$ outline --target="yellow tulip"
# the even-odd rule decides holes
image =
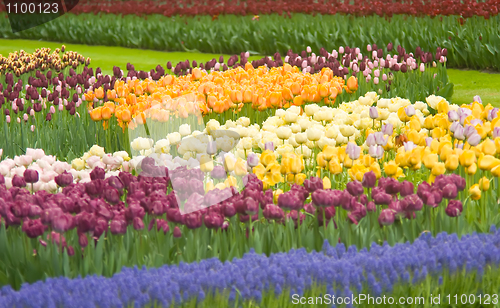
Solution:
[[[323,188],[326,189],[331,189],[332,186],[331,183],[330,179],[326,176],[323,179]]]
[[[221,182],[221,183],[216,184],[214,188],[214,189],[216,188],[220,190],[222,190],[228,187],[225,183]]]
[[[496,177],[500,177],[500,165],[498,166],[497,166],[491,169],[491,171],[492,175]]]
[[[294,183],[295,179],[295,178],[294,174],[290,173],[286,175],[286,182],[289,183]]]
[[[236,178],[232,176],[228,176],[228,178],[224,181],[224,185],[225,183],[226,187],[230,187],[231,186],[235,187],[237,186],[237,182]]]
[[[484,141],[478,146],[485,155],[489,155],[494,156],[496,153],[496,149],[495,142],[494,142],[490,139],[488,138]]]
[[[247,166],[246,161],[239,157],[236,161],[234,168],[235,175],[239,176],[243,176],[247,174]]]
[[[437,139],[446,135],[446,131],[445,129],[440,127],[437,127],[433,129],[431,133],[432,138]]]
[[[330,173],[334,174],[335,175],[342,173],[342,167],[339,162],[338,159],[333,159],[329,161],[329,165],[328,165]]]
[[[348,171],[348,173],[350,177],[352,180],[356,180],[361,182],[365,173],[369,171],[369,169],[364,166],[364,165],[360,163],[355,163]]]
[[[231,156],[227,155],[225,155],[224,158],[224,167],[226,171],[226,172],[230,172],[234,171],[236,161]]]
[[[391,177],[396,175],[398,171],[398,165],[393,161],[388,162],[390,163],[384,163],[384,172],[385,172],[387,176]]]
[[[482,170],[490,170],[499,165],[500,165],[500,160],[490,155],[486,155],[482,154],[481,155],[478,160],[478,167]]]
[[[381,176],[381,169],[379,163],[375,162],[373,163],[372,163],[369,169],[374,172],[378,180]]]
[[[270,164],[276,161],[276,155],[273,151],[269,150],[264,150],[266,151],[263,151],[260,157],[260,160],[263,165],[267,167]]]
[[[304,182],[307,177],[306,176],[304,173],[299,173],[295,175],[295,184],[299,185],[303,185]]]
[[[213,161],[211,157],[205,154],[200,157],[200,170],[205,173],[210,172],[214,169],[214,166]]]
[[[253,172],[260,180],[264,180],[263,179],[266,173],[266,168],[260,163],[255,167],[253,168]]]
[[[430,149],[433,151],[431,152],[438,153],[439,151],[440,144],[439,140],[435,139],[434,138],[431,142],[431,144]]]
[[[500,137],[496,137],[494,141],[494,142],[496,149],[496,154],[500,154]]]
[[[397,112],[397,114],[399,118],[402,122],[406,122],[410,121],[410,119],[407,115],[405,111],[405,109],[404,107],[400,107]]]
[[[317,165],[322,168],[325,168],[327,165],[327,161],[323,152],[320,152],[316,157]]]
[[[488,178],[484,177],[479,180],[479,186],[482,191],[486,191],[489,190],[490,186],[490,180]]]
[[[348,168],[351,168],[353,165],[353,160],[351,160],[347,155],[344,159],[344,163],[343,161],[344,167]]]
[[[446,161],[448,156],[453,152],[451,145],[446,144],[446,146],[442,147],[440,151],[440,160],[442,161]]]
[[[450,156],[449,154],[445,163],[445,167],[448,171],[452,171],[456,170],[459,164],[459,156],[455,154],[451,154]]]
[[[477,124],[475,127],[477,131],[481,138],[482,139],[486,138],[489,132],[487,127],[484,126],[480,124]]]
[[[215,187],[212,181],[209,181],[206,183],[205,190],[207,192],[214,189]]]
[[[475,184],[469,188],[469,193],[472,199],[475,200],[479,200],[481,197],[481,191],[478,184]]]
[[[445,164],[441,162],[437,162],[432,168],[431,172],[434,176],[438,176],[439,175],[444,174],[445,170]]]
[[[412,117],[409,124],[410,128],[411,129],[417,131],[417,132],[421,130],[421,125],[419,119],[416,117]]]
[[[277,183],[283,181],[283,177],[281,175],[281,166],[276,162],[269,164],[266,168],[266,178],[271,186],[273,186]]]
[[[375,163],[375,158],[374,158],[369,155],[363,155],[360,160],[362,164],[366,167],[369,167],[374,161]]]
[[[280,189],[276,189],[278,190],[273,191],[273,200],[276,205],[278,203],[278,199],[279,195],[280,195],[284,192]]]
[[[427,169],[432,169],[437,162],[438,164],[438,155],[436,154],[428,154],[430,155],[425,155],[422,161]]]
[[[478,164],[474,163],[473,164],[466,168],[466,173],[469,175],[474,175],[477,171],[477,165]]]
[[[326,145],[323,149],[323,151],[322,151],[326,160],[329,161],[338,153],[338,149],[332,146],[328,145]]]
[[[447,114],[449,110],[449,103],[445,100],[441,100],[437,105],[437,107],[438,113]]]
[[[424,122],[423,127],[428,130],[432,130],[435,126],[434,127],[433,117],[431,116],[429,116],[425,118]]]
[[[474,151],[470,150],[464,150],[461,154],[459,158],[460,162],[460,166],[461,165],[464,167],[468,167],[475,163],[476,159],[476,157]]]

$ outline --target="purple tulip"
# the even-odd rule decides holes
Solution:
[[[117,235],[122,235],[126,233],[127,228],[127,224],[125,220],[117,219],[113,219],[110,224],[110,230],[112,234]]]
[[[72,228],[74,223],[73,216],[69,214],[62,213],[52,219],[52,227],[56,232],[63,233],[71,229]]]
[[[213,212],[205,216],[204,219],[205,226],[210,229],[214,229],[221,228],[223,223],[224,223],[224,217],[217,213]]]
[[[139,217],[135,217],[133,220],[132,224],[134,229],[137,230],[143,230],[145,226],[143,220]]]
[[[364,192],[362,184],[358,181],[350,181],[352,182],[348,182],[346,186],[346,190],[353,196],[356,197],[360,195]]]
[[[458,190],[456,185],[452,183],[448,183],[442,190],[442,192],[443,198],[448,199],[454,199],[456,198],[458,194]]]
[[[38,182],[39,178],[39,176],[38,171],[31,169],[26,169],[24,172],[24,179],[26,183],[30,183],[32,184]]]
[[[26,235],[30,238],[35,238],[39,236],[43,235],[44,232],[46,227],[43,225],[40,219],[31,220],[29,219],[25,219],[22,226],[22,231],[26,233]]]
[[[473,133],[467,140],[468,143],[472,146],[476,146],[480,143],[481,139],[480,135],[476,133]]]
[[[402,184],[397,180],[389,177],[385,185],[385,191],[389,194],[394,195],[400,192]]]
[[[378,108],[373,106],[369,108],[369,115],[371,119],[377,119],[379,115],[379,114],[377,109]]]
[[[265,145],[265,150],[275,151],[274,150],[274,143],[272,142],[266,142]]]
[[[234,216],[235,214],[236,216],[236,210],[233,204],[231,203],[225,203],[225,205],[223,207],[224,216],[229,218]]]
[[[259,163],[259,157],[254,153],[249,153],[247,156],[247,164],[252,168],[258,165]]]
[[[448,112],[448,119],[450,122],[454,122],[459,120],[459,116],[457,112],[458,111],[452,110]]]
[[[390,123],[386,123],[388,124],[383,125],[381,129],[381,132],[385,135],[392,136],[393,132],[393,125]]]
[[[255,215],[259,210],[259,205],[258,201],[250,197],[246,197],[248,198],[243,199],[243,201],[245,208],[245,215]]]
[[[186,214],[184,218],[184,222],[186,226],[190,229],[195,229],[201,227],[202,223],[202,217],[200,213],[198,212],[191,212],[193,213]]]
[[[73,178],[72,174],[65,171],[63,173],[55,177],[55,179],[54,179],[57,185],[61,187],[65,187],[73,183]]]
[[[327,223],[326,226],[332,220],[335,215],[336,211],[334,206],[329,206],[331,207],[321,207],[317,209],[317,218],[319,223],[319,227],[323,225],[323,213],[324,215]]]
[[[423,205],[423,202],[416,194],[412,194],[405,197],[404,200],[406,202],[406,206],[405,210],[408,211],[413,211],[411,212],[419,211],[422,209]]]
[[[284,193],[279,195],[278,200],[278,205],[279,207],[291,210],[300,210],[303,206],[303,201],[298,192],[290,191]]]
[[[368,171],[370,172],[366,172],[363,176],[362,182],[361,183],[363,187],[368,188],[373,188],[375,185],[377,179],[375,173],[372,171]]]
[[[26,183],[24,178],[19,176],[16,173],[12,179],[12,186],[14,187],[23,188],[21,187],[26,187]]]
[[[285,217],[283,210],[279,207],[273,204],[267,204],[263,212],[264,217],[269,220],[283,220]]]
[[[304,187],[310,192],[308,193],[312,193],[316,190],[319,189],[323,189],[323,181],[318,177],[311,177],[310,179],[306,179],[304,182]]]
[[[90,172],[90,177],[92,181],[98,179],[104,180],[105,178],[105,170],[99,167],[95,167],[91,173]]]
[[[400,195],[403,197],[410,195],[414,193],[414,187],[413,183],[412,183],[408,181],[405,181],[401,184]]]
[[[120,203],[120,195],[117,189],[112,187],[107,186],[105,190],[104,188],[104,197],[106,201],[113,205],[118,203],[119,201]]]
[[[389,209],[383,209],[380,214],[378,218],[378,220],[380,227],[384,226],[388,226],[393,224],[395,219],[395,214],[393,210]]]
[[[412,117],[416,113],[415,109],[413,105],[410,105],[404,108],[405,112],[408,117]]]
[[[333,205],[333,196],[331,192],[326,190],[320,189],[318,189],[312,193],[311,198],[313,204],[318,207],[329,207]]]
[[[88,238],[86,234],[85,233],[81,233],[78,235],[79,239],[78,241],[80,246],[83,248],[87,247],[88,243]]]
[[[457,200],[450,200],[450,201],[446,209],[445,208],[445,213],[450,217],[459,217],[463,210],[463,206],[461,201]]]
[[[225,170],[224,167],[220,166],[215,166],[213,170],[211,172],[211,177],[213,177],[215,179],[226,179],[227,175]]]
[[[371,202],[368,202],[366,208],[368,212],[376,212],[377,209],[375,203],[373,201],[369,201]]]
[[[176,225],[173,231],[173,237],[176,238],[180,238],[182,235],[180,228],[177,226]]]
[[[347,143],[346,152],[348,156],[351,160],[356,160],[359,158],[361,150],[361,148],[354,143],[352,142]]]
[[[495,127],[493,131],[493,138],[496,138],[500,137],[500,127]]]
[[[93,214],[86,212],[81,212],[81,213],[76,216],[75,216],[77,228],[78,233],[84,233],[89,232],[94,230],[96,223],[96,216]]]
[[[380,205],[389,205],[392,199],[392,197],[391,195],[384,192],[380,192],[372,196],[373,200],[374,200],[375,204]]]

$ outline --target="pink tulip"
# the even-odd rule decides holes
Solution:
[[[382,76],[382,80],[385,81],[388,79],[387,75],[384,73]]]
[[[11,119],[9,115],[7,115],[6,118],[6,122],[9,123],[11,122]]]
[[[30,128],[33,133],[35,129],[35,128],[34,124],[33,126],[32,124]]]
[[[379,78],[378,77],[374,77],[374,79],[373,80],[375,85],[377,85],[379,82]]]
[[[374,76],[377,77],[381,76],[380,75],[380,70],[378,69],[377,68],[374,72]]]

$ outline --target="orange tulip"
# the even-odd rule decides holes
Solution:
[[[98,107],[90,111],[90,116],[93,121],[98,121],[102,120],[102,116],[101,111],[102,111],[102,107]]]
[[[358,81],[356,77],[352,76],[348,78],[347,83],[347,87],[346,91],[350,94],[356,92],[358,88]]]

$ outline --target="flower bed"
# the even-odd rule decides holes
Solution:
[[[127,15],[120,18],[113,14],[67,14],[61,18],[21,32],[12,33],[7,19],[0,19],[0,31],[4,38],[20,38],[38,40],[44,40],[93,45],[107,45],[168,51],[194,51],[225,54],[238,54],[243,51],[251,51],[258,54],[269,55],[279,52],[284,55],[289,49],[300,50],[305,46],[310,46],[316,51],[323,47],[330,50],[339,46],[354,46],[363,47],[373,43],[384,46],[392,42],[410,51],[418,45],[424,50],[434,50],[438,41],[440,46],[449,50],[448,63],[450,67],[466,67],[470,69],[498,69],[500,65],[498,58],[500,39],[498,35],[499,15],[487,19],[477,14],[467,19],[459,16],[421,17],[398,15],[388,18],[376,16],[356,17],[349,15],[319,15],[314,18],[307,14],[294,14],[289,18],[276,15],[264,15],[257,18],[250,16],[220,15],[215,21],[212,16],[201,16],[191,17],[185,16],[167,17],[160,15],[149,15],[142,17]],[[378,24],[376,32],[366,24]],[[109,33],[100,29],[117,29],[114,33]],[[88,27],[88,23],[100,26]],[[154,33],[147,29],[155,29]]]
[[[244,254],[243,258],[223,263],[217,259],[204,260],[198,263],[162,267],[155,269],[124,268],[121,272],[109,278],[95,276],[75,279],[57,278],[24,286],[17,293],[9,285],[0,290],[0,302],[10,307],[45,307],[49,305],[64,306],[97,305],[103,307],[155,305],[165,307],[175,304],[184,307],[198,306],[203,307],[231,307],[242,303],[267,306],[294,307],[303,296],[306,303],[319,303],[313,307],[325,307],[331,304],[332,296],[351,298],[360,294],[370,294],[371,298],[383,297],[397,302],[398,297],[418,299],[422,303],[429,303],[431,297],[437,302],[438,296],[443,304],[455,303],[459,301],[450,294],[473,294],[475,300],[486,304],[497,303],[498,278],[500,233],[493,228],[490,234],[467,235],[458,240],[456,235],[440,234],[434,239],[428,233],[421,236],[412,244],[398,244],[393,247],[372,244],[369,251],[338,245],[334,247],[325,242],[321,251],[308,253],[302,249],[266,256],[253,253]],[[358,307],[372,306],[365,298]],[[318,295],[325,301],[318,302]]]

